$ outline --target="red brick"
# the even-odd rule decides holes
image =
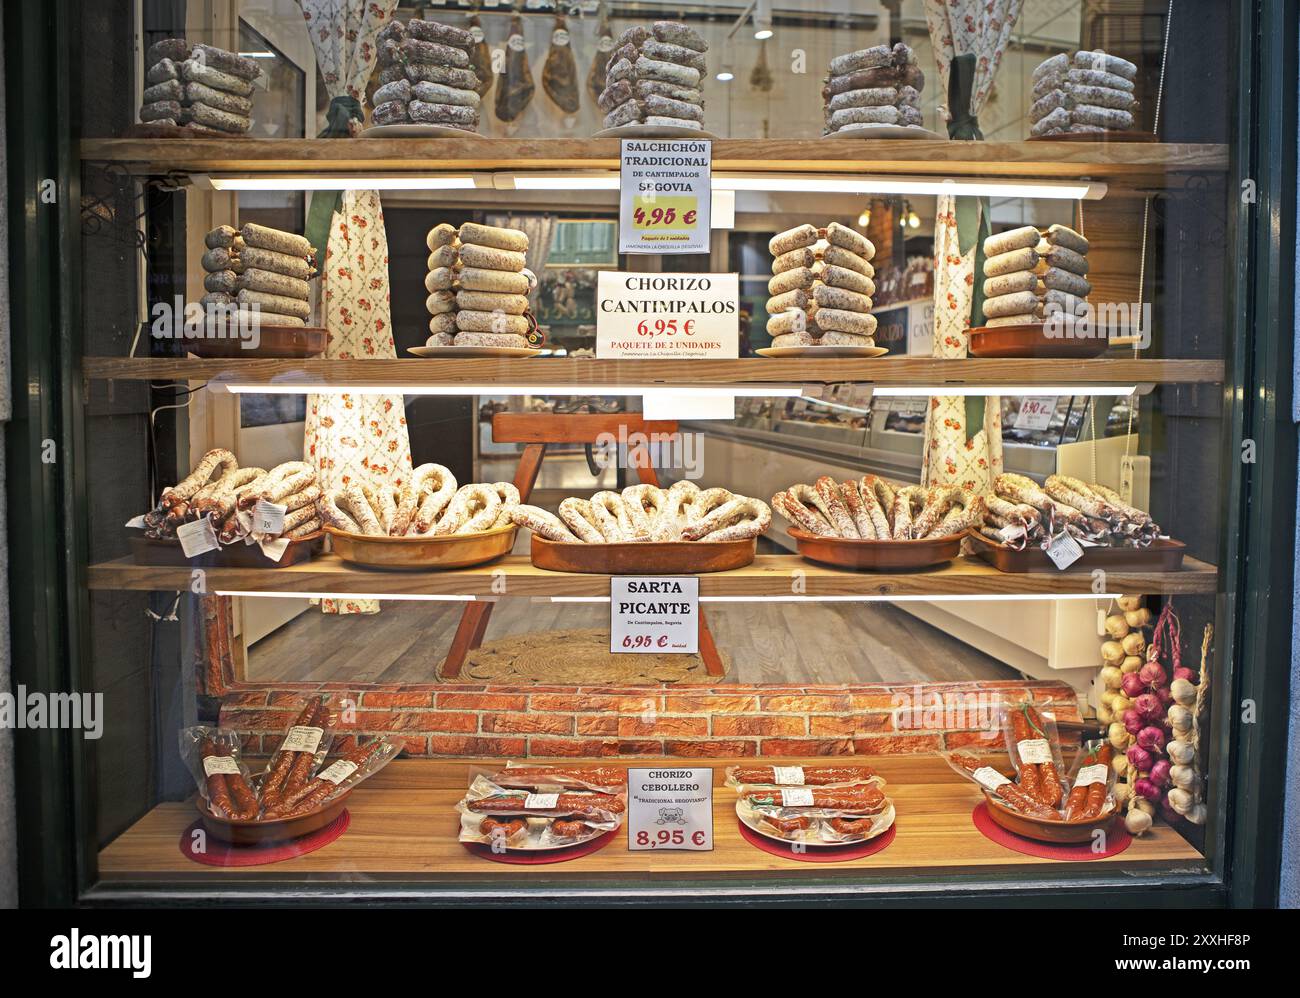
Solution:
[[[644,718],[640,716],[624,714],[619,716],[618,732],[621,737],[628,738],[646,736],[704,736],[708,734],[708,719],[703,717],[669,716],[654,714]]]
[[[759,700],[754,696],[714,694],[712,695],[670,695],[665,698],[665,710],[672,713],[737,713],[757,710]]]
[[[249,707],[262,707],[268,705],[268,696],[270,691],[263,690],[259,691],[251,691],[226,694],[222,699],[222,708]]]
[[[428,755],[428,738],[424,736],[412,736],[403,738],[403,748],[406,753],[411,756],[424,756]]]
[[[659,740],[641,739],[620,739],[617,743],[617,754],[621,756],[659,756],[664,754],[663,742]]]
[[[486,733],[533,733],[563,735],[573,734],[574,728],[574,720],[572,716],[552,713],[501,713],[497,714],[483,714],[482,719],[482,730]]]
[[[436,697],[436,706],[441,709],[454,708],[473,710],[523,711],[528,709],[527,697],[523,695],[508,695],[485,693],[440,693]]]
[[[614,711],[621,709],[624,698],[612,696],[595,696],[576,693],[546,694],[532,693],[529,698],[530,709],[537,711],[589,712]]]
[[[877,737],[857,738],[853,740],[853,751],[862,755],[891,755],[918,754],[938,751],[941,747],[941,740],[939,734],[925,735],[898,735],[890,737]]]
[[[846,712],[851,709],[851,698],[847,695],[787,695],[765,696],[761,698],[760,704],[761,710],[768,711],[795,713],[831,713]]]
[[[892,711],[898,704],[900,698],[892,694],[881,692],[855,693],[850,695],[851,708],[858,711]]]
[[[757,755],[757,742],[737,740],[670,740],[665,741],[665,748],[667,756],[698,758],[727,757],[751,757]]]
[[[1003,744],[1001,732],[979,731],[954,731],[944,732],[943,741],[947,748],[973,747],[985,749],[992,749],[1001,748]]]
[[[764,738],[760,744],[759,754],[766,756],[825,756],[854,754],[853,740],[847,738],[807,739],[773,738]]]
[[[452,735],[431,735],[429,739],[429,754],[440,756],[499,757],[524,756],[526,749],[526,743],[523,737],[499,738]]]
[[[220,726],[242,731],[267,729],[283,731],[289,727],[298,715],[296,711],[281,711],[265,709],[235,709],[229,710],[223,707],[220,712]]]
[[[550,757],[602,757],[614,754],[618,744],[612,739],[580,738],[530,737],[528,748],[529,758]]]
[[[807,733],[815,736],[836,737],[849,737],[857,733],[857,727],[856,718],[851,715],[811,715],[807,718],[808,724],[808,729]]]
[[[371,709],[380,708],[432,708],[434,703],[432,692],[372,692],[368,691],[363,693],[360,706]]]
[[[576,715],[576,733],[580,735],[607,735],[614,736],[618,734],[619,718],[617,714],[597,714],[593,715]]]
[[[717,736],[800,736],[808,733],[808,719],[800,715],[789,714],[767,715],[738,715],[720,714],[712,717],[712,735]]]
[[[472,733],[478,730],[478,715],[468,712],[398,710],[394,711],[358,711],[355,729],[360,731],[425,732],[436,731],[466,733]]]

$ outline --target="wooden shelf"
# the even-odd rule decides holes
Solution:
[[[968,142],[893,140],[751,139],[714,139],[712,152],[714,172],[798,172],[1056,179],[1079,178],[1104,181],[1120,189],[1158,189],[1180,185],[1179,175],[1228,170],[1228,146],[1204,144],[1039,142]],[[419,173],[453,171],[617,169],[619,140],[582,138],[286,139],[244,138],[123,139],[95,138],[82,140],[80,149],[83,160],[115,162],[142,174],[270,173],[305,172],[315,175],[374,172]]]
[[[808,863],[763,853],[739,837],[734,792],[723,786],[726,765],[740,760],[687,760],[691,765],[714,767],[714,849],[710,852],[629,852],[625,827],[605,849],[567,863],[537,866],[507,865],[479,859],[456,841],[459,823],[454,807],[469,783],[469,768],[484,761],[410,759],[396,761],[356,791],[350,801],[351,824],[344,836],[319,851],[267,866],[221,869],[185,860],[176,844],[197,815],[189,802],[164,803],[156,807],[99,853],[99,876],[106,882],[216,881],[267,882],[328,878],[465,882],[476,880],[519,886],[522,881],[575,883],[585,878],[699,882],[700,877],[784,876],[816,879],[844,877],[881,879],[909,874],[1028,873],[1089,872],[1101,876],[1134,871],[1199,872],[1205,864],[1200,854],[1174,830],[1160,823],[1121,854],[1084,863],[1069,863],[1020,855],[985,838],[972,824],[971,813],[981,797],[935,756],[853,757],[874,766],[888,782],[887,790],[896,807],[896,838],[887,848],[867,858],[840,863]],[[682,764],[684,760],[637,759],[625,762],[638,768]],[[812,765],[827,759],[773,760],[778,765]]]
[[[759,358],[732,360],[596,360],[579,358],[342,360],[317,358],[298,360],[85,357],[82,372],[88,379],[123,380],[225,380],[239,383],[350,386],[518,386],[585,389],[589,386],[820,384],[853,382],[895,386],[969,385],[980,386],[1059,385],[1079,386],[1100,385],[1222,383],[1225,365],[1219,360],[1106,359],[1076,360],[899,357],[857,360],[835,359],[774,360]]]
[[[533,567],[526,556],[512,555],[479,567],[442,571],[383,572],[350,566],[334,555],[324,555],[308,562],[276,569],[208,568],[205,573],[208,592],[342,594],[400,597],[433,595],[609,597],[610,575],[557,573]],[[1093,582],[1090,572],[1001,573],[980,559],[962,557],[945,566],[926,571],[881,573],[855,572],[812,563],[792,554],[759,555],[748,568],[699,575],[701,596],[762,597],[791,596],[795,572],[800,572],[801,595],[811,598],[834,596],[893,597],[899,596],[1091,594]],[[1215,593],[1218,587],[1215,567],[1188,557],[1178,573],[1107,571],[1107,591],[1158,594]],[[140,566],[125,558],[89,566],[89,589],[165,591],[189,590],[193,568]],[[500,577],[505,576],[506,593],[500,592]]]

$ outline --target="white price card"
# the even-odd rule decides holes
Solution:
[[[219,774],[230,775],[237,775],[241,773],[238,762],[233,756],[205,756],[202,761],[205,775],[210,776]]]
[[[1048,741],[1044,739],[1026,739],[1017,743],[1018,753],[1022,763],[1035,765],[1053,763],[1053,757]]]
[[[624,139],[621,143],[619,249],[621,253],[675,254],[710,253],[711,162],[711,142],[707,140]]]
[[[1048,428],[1056,409],[1057,397],[1025,397],[1021,399],[1021,403],[1014,422],[1014,429],[1043,430]]]
[[[287,511],[287,506],[264,500],[258,500],[254,507],[253,516],[253,532],[261,534],[278,535],[283,531],[285,518]]]
[[[680,850],[711,851],[713,847],[713,770],[706,767],[692,768],[632,769],[628,770],[628,848],[633,851],[655,850],[660,851]]]
[[[1109,780],[1110,767],[1104,764],[1097,764],[1083,767],[1078,771],[1073,786],[1090,786],[1096,784],[1106,784]]]
[[[301,725],[295,725],[289,729],[280,747],[279,751],[294,752],[305,752],[314,754],[317,750],[323,737],[324,731],[321,727]]]
[[[1047,555],[1059,569],[1063,570],[1083,556],[1083,548],[1067,531],[1053,537],[1046,550]]]
[[[599,359],[664,359],[687,358],[736,359],[739,355],[739,281],[736,273],[637,273],[604,271],[598,272],[596,354]]]
[[[181,545],[184,556],[190,558],[217,549],[219,545],[211,520],[206,515],[197,520],[182,524],[176,528],[176,536]]]
[[[611,577],[610,613],[611,653],[696,654],[699,645],[698,577],[650,577]]]

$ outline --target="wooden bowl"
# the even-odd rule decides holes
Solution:
[[[994,822],[1006,830],[1020,836],[1038,841],[1063,844],[1089,842],[1096,830],[1106,828],[1116,819],[1116,812],[1113,808],[1097,818],[1053,821],[1048,821],[1021,814],[1011,810],[994,797],[989,791],[983,790],[989,814]]]
[[[826,537],[809,533],[797,528],[789,528],[788,533],[796,542],[800,555],[809,560],[856,570],[903,570],[924,568],[954,560],[959,554],[962,534],[916,540],[872,540]]]
[[[1185,543],[1170,539],[1158,539],[1146,548],[1114,547],[1083,547],[1083,556],[1064,569],[1058,569],[1043,550],[1037,547],[1016,550],[1005,544],[1000,544],[986,537],[977,530],[972,530],[969,535],[975,554],[1002,572],[1019,573],[1091,572],[1096,569],[1115,571],[1143,571],[1176,572],[1180,570],[1186,550]]]
[[[365,567],[387,570],[417,570],[461,568],[486,563],[509,553],[513,546],[518,528],[514,524],[475,533],[438,536],[412,536],[394,537],[353,533],[327,526],[325,530],[331,536],[334,551],[345,561]]]
[[[146,537],[135,532],[129,537],[134,564],[146,566],[185,566],[251,568],[283,568],[309,560],[323,548],[325,532],[319,531],[300,538],[291,539],[279,561],[274,561],[265,555],[259,546],[237,542],[203,554],[191,559],[186,559],[179,540]]]
[[[592,574],[627,575],[686,575],[725,571],[751,565],[756,553],[756,538],[718,542],[569,543],[548,541],[534,532],[531,544],[531,561],[535,567],[553,571]]]
[[[1042,323],[1028,323],[1009,326],[972,328],[969,332],[969,351],[972,356],[990,358],[1040,358],[1087,359],[1099,356],[1109,348],[1109,340],[1104,336],[1077,338],[1066,335],[1046,336],[1046,325]]]
[[[201,796],[195,796],[194,801],[205,830],[216,839],[235,845],[251,845],[292,840],[309,834],[327,826],[335,820],[344,808],[351,791],[349,790],[329,802],[323,808],[305,815],[287,818],[263,820],[241,820],[222,818],[212,814]]]
[[[265,358],[297,359],[317,356],[325,351],[328,341],[328,331],[325,327],[297,326],[280,326],[264,323],[259,326],[259,342],[256,348],[244,348],[239,338],[199,338],[186,342],[186,350],[199,357],[224,359]]]

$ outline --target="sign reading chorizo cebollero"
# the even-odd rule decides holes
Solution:
[[[623,139],[621,146],[619,251],[623,253],[660,254],[710,253],[711,163],[711,143],[707,140],[673,140]]]
[[[600,271],[598,276],[596,357],[665,359],[689,357],[728,359],[738,358],[738,274],[634,273]]]

